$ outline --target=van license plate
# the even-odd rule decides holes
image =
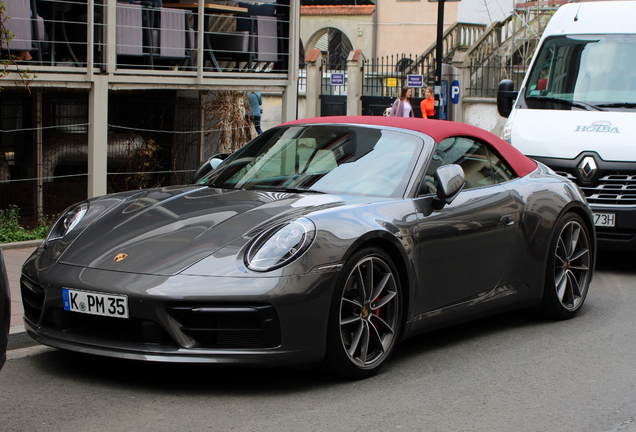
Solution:
[[[115,295],[102,293],[90,292],[67,289],[63,289],[63,305],[65,310],[88,314],[121,318],[129,318],[129,314],[127,300],[127,296]]]
[[[614,227],[615,225],[615,214],[605,213],[594,213],[594,220],[595,226],[608,227]]]

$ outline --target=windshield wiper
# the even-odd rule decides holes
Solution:
[[[600,107],[617,108],[636,108],[636,103],[618,102],[616,103],[604,103],[598,104],[596,105]]]
[[[526,99],[533,99],[545,101],[555,102],[571,106],[585,109],[589,111],[593,110],[602,111],[607,111],[602,109],[598,106],[590,104],[583,102],[557,98],[549,97],[531,96],[527,96]]]
[[[250,190],[254,190],[272,192],[278,192],[301,193],[308,193],[323,194],[327,193],[318,190],[301,188],[296,187],[276,186],[272,186],[266,187],[258,185],[254,187],[247,188]]]
[[[213,188],[225,189],[240,190],[244,190],[244,188],[240,187],[233,187],[221,184],[215,184],[211,183],[213,184],[206,184],[204,185]]]
[[[325,192],[320,191],[316,190],[300,188],[290,187],[282,187],[280,188],[274,188],[277,190],[281,190],[286,192],[295,193],[309,193],[324,194]]]

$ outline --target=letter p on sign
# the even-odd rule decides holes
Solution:
[[[459,101],[460,95],[460,86],[458,80],[454,80],[451,84],[450,91],[450,96],[451,102],[456,105]]]

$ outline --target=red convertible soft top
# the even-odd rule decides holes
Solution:
[[[503,157],[518,176],[523,177],[536,169],[537,163],[528,158],[507,142],[493,134],[477,127],[462,123],[447,121],[416,118],[389,117],[377,116],[335,116],[333,117],[320,117],[297,120],[285,123],[281,126],[297,124],[320,123],[341,123],[395,127],[419,132],[429,135],[438,143],[451,136],[465,136],[477,138],[488,143]]]

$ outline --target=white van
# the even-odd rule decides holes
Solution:
[[[501,136],[522,152],[576,182],[584,192],[594,213],[599,248],[636,250],[636,1],[600,1],[592,2],[570,3],[559,8],[550,21],[541,39],[527,74],[518,93],[513,91],[512,81],[506,79],[499,84],[498,109],[501,115],[508,118]]]

